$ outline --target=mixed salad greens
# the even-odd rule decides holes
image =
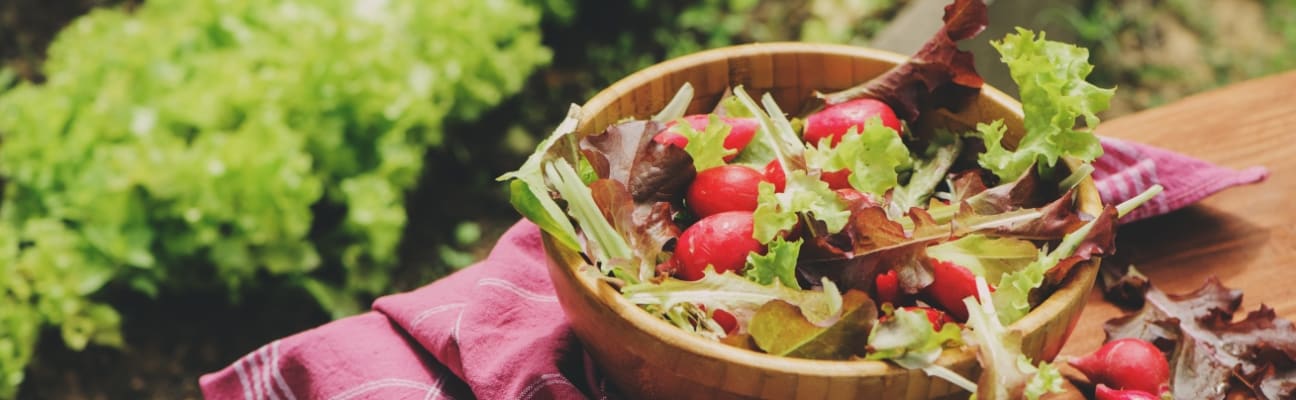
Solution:
[[[575,106],[555,132],[519,170],[500,177],[510,181],[514,206],[561,245],[580,252],[594,268],[584,268],[619,289],[629,301],[685,331],[740,347],[781,356],[839,360],[858,359],[886,360],[946,379],[986,399],[1036,397],[1061,388],[1062,376],[1049,363],[1037,366],[1022,353],[1020,333],[1004,328],[1022,318],[1055,288],[1078,263],[1112,250],[1116,219],[1156,194],[1155,190],[1091,216],[1077,209],[1077,184],[1093,170],[1087,164],[1103,152],[1093,130],[1113,91],[1083,81],[1090,71],[1086,49],[1051,41],[1024,28],[993,43],[1020,87],[1025,133],[1018,142],[1007,142],[1004,120],[984,121],[973,127],[944,126],[932,117],[938,109],[960,110],[977,96],[983,81],[973,68],[971,55],[955,46],[986,28],[986,5],[978,0],[958,0],[946,7],[945,26],[906,63],[854,88],[815,96],[818,110],[790,120],[778,103],[767,93],[758,100],[740,86],[732,88],[710,114],[685,115],[694,91],[687,83],[662,111],[648,119],[622,121],[584,139],[572,135],[581,111]],[[974,345],[985,372],[976,383],[934,363],[945,348]]]

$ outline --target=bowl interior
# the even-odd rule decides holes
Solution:
[[[659,111],[685,81],[693,85],[696,92],[688,113],[707,113],[730,86],[743,85],[753,97],[769,92],[787,112],[794,113],[814,91],[831,91],[849,87],[881,74],[906,59],[902,55],[850,46],[791,43],[774,43],[739,46],[707,51],[667,61],[635,73],[600,92],[584,105],[577,131],[581,135],[600,133],[608,126],[626,118],[646,118]],[[833,361],[787,358],[741,349],[690,335],[646,313],[623,298],[614,288],[581,270],[590,268],[578,254],[556,245],[546,236],[545,240],[555,284],[580,338],[591,342],[595,327],[586,328],[577,318],[622,318],[634,329],[617,333],[628,343],[652,343],[641,349],[625,349],[651,359],[661,352],[679,352],[673,357],[694,360],[688,368],[698,369],[697,374],[704,375],[711,369],[736,364],[770,372],[765,378],[786,370],[804,377],[906,376],[912,372],[881,361]],[[1024,334],[1024,352],[1036,358],[1053,359],[1073,326],[1096,273],[1096,259],[1077,268],[1052,295],[1021,320],[1008,327]],[[1003,119],[1008,126],[1008,142],[1015,142],[1023,132],[1020,105],[1008,95],[987,86],[971,106],[958,113],[939,111],[923,119],[925,124],[965,130],[979,122]],[[967,376],[977,369],[973,353],[965,350],[947,350],[937,362]],[[1102,208],[1091,181],[1082,182],[1078,204],[1086,212],[1094,214]],[[569,285],[576,293],[562,293]],[[565,303],[582,301],[578,308]],[[592,315],[570,315],[575,311]]]

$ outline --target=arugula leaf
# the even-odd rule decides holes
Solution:
[[[1005,328],[1003,317],[995,314],[1000,307],[994,301],[984,278],[977,277],[978,296],[970,296],[964,299],[969,315],[964,334],[965,342],[977,348],[977,356],[983,370],[975,391],[975,398],[982,400],[1003,400],[1024,398],[1036,400],[1048,393],[1061,393],[1063,379],[1059,371],[1050,364],[1044,363],[1037,367],[1022,352],[1022,332]],[[978,297],[986,301],[977,303]]]
[[[799,288],[796,276],[797,261],[803,241],[799,239],[791,242],[785,241],[782,237],[777,237],[772,242],[768,243],[766,253],[762,255],[758,254],[749,254],[746,267],[743,271],[744,276],[758,283],[765,285],[773,283],[776,279],[789,288]]]
[[[1037,258],[1038,250],[1032,242],[1020,239],[973,234],[954,240],[927,247],[927,255],[936,259],[951,262],[967,268],[976,275],[985,277],[990,284],[998,286],[1003,275],[1022,269]]]
[[[841,317],[830,320],[830,324],[817,324],[808,320],[796,306],[781,300],[773,300],[760,307],[752,317],[749,329],[752,338],[759,348],[770,354],[783,356],[818,359],[846,359],[864,353],[866,340],[871,329],[877,321],[876,305],[863,291],[851,290],[843,295]]]
[[[711,310],[722,309],[734,315],[740,323],[750,320],[758,308],[770,301],[778,299],[799,307],[805,318],[813,323],[822,324],[840,316],[843,302],[842,295],[832,281],[823,278],[821,290],[802,290],[785,286],[778,282],[767,285],[762,285],[729,271],[719,274],[708,268],[701,280],[687,281],[669,278],[657,284],[645,282],[624,287],[622,292],[630,302],[641,306],[649,305],[667,308],[683,303],[700,304]]]
[[[958,49],[958,42],[975,36],[985,29],[988,20],[986,4],[980,0],[956,0],[945,7],[944,24],[906,63],[898,65],[880,76],[858,86],[835,93],[817,95],[828,104],[836,104],[862,97],[878,98],[893,108],[899,117],[911,123],[916,122],[921,111],[938,107],[959,109],[975,98],[983,84],[983,79],[976,73],[972,53]]]
[[[704,133],[695,129],[686,121],[680,118],[672,129],[688,140],[684,150],[692,157],[695,170],[701,171],[726,164],[723,158],[737,151],[724,147],[724,142],[732,128],[713,113],[710,118]]]
[[[1019,27],[1016,34],[1009,34],[1001,41],[990,42],[1001,53],[1001,60],[1008,65],[1012,78],[1019,85],[1024,117],[1025,134],[1013,150],[1008,150],[1002,142],[1004,130],[1001,120],[989,125],[978,124],[977,130],[983,136],[987,150],[979,159],[980,164],[1005,181],[1014,180],[1038,161],[1040,168],[1053,168],[1061,157],[1071,157],[1084,161],[1092,161],[1102,154],[1102,147],[1092,130],[1100,123],[1097,113],[1107,109],[1114,90],[1100,88],[1083,80],[1094,68],[1088,62],[1088,50],[1068,44],[1046,40],[1042,32],[1037,38],[1034,32]],[[1085,124],[1079,128],[1075,127],[1077,119],[1082,119]]]
[[[805,150],[806,163],[809,168],[824,171],[850,170],[849,183],[860,192],[881,196],[898,185],[898,169],[909,166],[912,162],[908,150],[896,132],[882,124],[880,117],[875,116],[866,122],[863,132],[857,133],[852,126],[836,146],[832,146],[830,137]]]
[[[758,205],[753,214],[754,226],[753,237],[762,243],[769,243],[781,232],[791,230],[796,224],[800,215],[805,215],[810,220],[822,221],[830,234],[840,232],[847,224],[851,217],[851,213],[832,189],[824,182],[816,177],[808,176],[804,170],[793,170],[786,174],[786,186],[783,192],[775,194],[773,184],[766,182],[761,182],[758,187]]]

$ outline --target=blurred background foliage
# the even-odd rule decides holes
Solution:
[[[4,184],[0,215],[0,398],[196,398],[198,375],[220,368],[264,342],[364,309],[375,296],[417,287],[479,259],[516,217],[494,177],[517,166],[567,108],[635,70],[673,56],[736,43],[794,40],[865,45],[916,0],[491,0],[319,0],[9,0],[0,3],[0,174]],[[994,22],[1062,32],[1092,49],[1100,84],[1121,86],[1112,115],[1147,108],[1222,84],[1296,67],[1296,0],[1055,0],[1027,20]],[[1013,0],[998,0],[993,7],[1012,7]]]

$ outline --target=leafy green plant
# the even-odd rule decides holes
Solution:
[[[419,179],[426,150],[443,142],[443,122],[474,118],[520,88],[531,71],[551,58],[539,41],[539,12],[519,2],[503,1],[486,8],[474,0],[415,1],[152,0],[132,12],[98,9],[64,29],[50,49],[43,84],[23,83],[0,95],[0,173],[4,180],[0,219],[0,399],[13,396],[43,326],[58,326],[67,345],[79,349],[90,343],[120,345],[119,313],[92,297],[107,285],[122,285],[148,294],[193,288],[228,290],[232,297],[272,275],[303,286],[336,316],[358,311],[361,299],[389,290],[388,274],[397,262],[397,249],[406,220],[405,194]]]

